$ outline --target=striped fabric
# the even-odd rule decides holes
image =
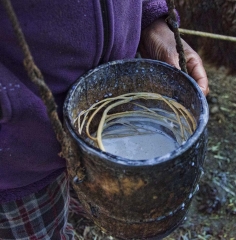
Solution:
[[[53,183],[36,193],[15,201],[6,203],[0,205],[0,240],[13,240],[17,239],[24,240],[69,240],[74,239],[74,233],[73,228],[67,221],[68,217],[69,195],[69,187],[66,173],[62,173]]]

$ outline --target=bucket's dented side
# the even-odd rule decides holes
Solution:
[[[64,109],[65,127],[72,141],[73,152],[77,154],[78,161],[68,163],[68,169],[73,185],[84,208],[95,224],[110,235],[123,239],[146,239],[150,238],[159,239],[167,235],[172,231],[184,220],[193,196],[198,186],[198,182],[202,171],[202,167],[206,152],[207,142],[207,133],[206,126],[208,119],[208,107],[204,96],[194,80],[180,71],[166,64],[156,61],[135,59],[137,60],[123,60],[106,64],[97,68],[78,80],[72,88],[66,100]],[[73,124],[75,118],[80,110],[86,109],[97,100],[101,100],[106,93],[116,96],[131,91],[136,92],[156,92],[175,99],[187,108],[197,121],[197,128],[188,141],[172,152],[161,157],[143,160],[130,160],[105,153],[86,142],[85,137],[78,134]],[[86,177],[83,182],[79,182],[80,161],[86,170]],[[149,107],[153,107],[151,101]]]

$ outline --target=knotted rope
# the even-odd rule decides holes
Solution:
[[[70,140],[67,135],[63,128],[61,121],[59,119],[57,111],[57,106],[54,99],[53,95],[51,91],[46,84],[44,80],[43,76],[41,72],[36,65],[32,56],[28,45],[26,41],[18,20],[10,0],[0,0],[5,8],[12,25],[13,29],[24,55],[24,59],[23,63],[28,75],[31,80],[38,88],[42,99],[47,109],[47,113],[48,115],[54,131],[56,135],[57,139],[61,145],[62,149],[60,156],[66,159],[67,163],[67,167],[70,166],[69,162],[74,162],[76,157],[72,150]],[[76,165],[80,167],[76,170],[80,177],[79,181],[81,181],[85,178],[84,170],[80,163]],[[78,159],[75,160],[78,162]]]

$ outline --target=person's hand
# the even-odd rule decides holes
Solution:
[[[139,52],[143,58],[148,58],[155,59],[166,62],[171,65],[175,66],[176,68],[180,69],[179,64],[179,57],[176,48],[176,42],[174,37],[174,33],[170,30],[167,24],[164,19],[159,19],[154,22],[149,26],[142,31],[141,36],[139,47]],[[183,48],[186,60],[186,66],[189,74],[198,84],[202,90],[205,95],[207,95],[209,91],[207,75],[203,66],[202,61],[199,55],[182,39]]]

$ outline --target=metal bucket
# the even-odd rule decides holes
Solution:
[[[193,79],[181,71],[165,63],[153,60],[135,59],[110,62],[94,69],[78,79],[69,92],[64,105],[64,119],[65,127],[72,140],[73,151],[77,154],[78,159],[86,169],[86,179],[82,182],[76,181],[78,173],[78,162],[70,162],[68,168],[73,185],[84,208],[95,224],[110,235],[123,239],[146,239],[150,238],[161,239],[173,231],[184,219],[199,181],[206,152],[207,135],[208,107],[205,97]],[[191,112],[197,123],[197,128],[191,137],[177,149],[163,156],[151,159],[141,160],[130,160],[104,152],[94,147],[85,141],[85,137],[78,134],[73,123],[80,109],[86,109],[97,101],[102,99],[108,95],[117,96],[129,92],[155,92],[176,100]]]

